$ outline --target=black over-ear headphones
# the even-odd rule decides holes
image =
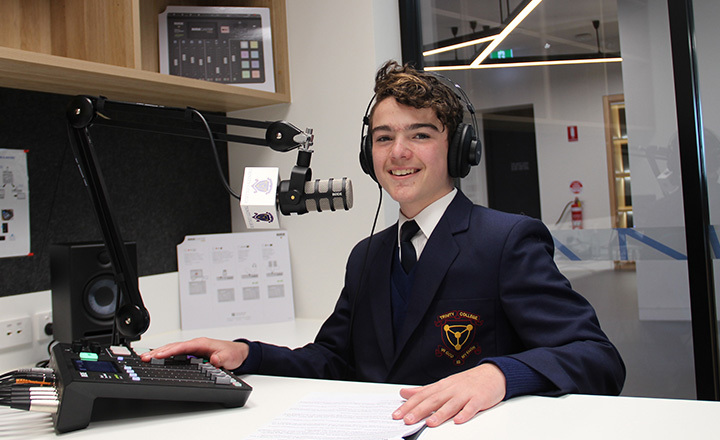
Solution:
[[[471,166],[479,164],[482,150],[481,144],[477,137],[477,121],[473,105],[461,87],[442,75],[433,74],[451,83],[458,97],[464,102],[472,120],[472,125],[460,123],[450,138],[448,153],[448,167],[449,175],[454,178],[461,178],[467,176]],[[378,182],[374,169],[372,154],[372,140],[367,131],[369,127],[369,113],[376,96],[374,95],[368,105],[364,116],[359,157],[362,170],[371,177],[374,181]]]

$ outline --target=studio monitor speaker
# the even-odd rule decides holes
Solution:
[[[56,341],[70,343],[79,339],[85,339],[103,344],[111,344],[114,317],[118,292],[118,287],[115,282],[109,255],[103,243],[66,243],[51,245],[50,254],[53,324],[53,336]],[[137,270],[137,255],[135,243],[128,242],[126,246],[132,266]]]

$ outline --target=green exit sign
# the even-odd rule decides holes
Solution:
[[[491,53],[491,59],[501,59],[512,58],[513,54],[512,49],[507,49],[509,50],[501,50],[495,51]]]

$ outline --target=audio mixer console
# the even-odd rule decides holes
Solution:
[[[56,432],[66,432],[87,427],[91,418],[94,401],[99,398],[207,402],[218,403],[228,407],[239,407],[244,405],[252,391],[251,387],[228,371],[214,367],[204,360],[190,356],[179,356],[145,363],[131,348],[117,347],[85,346],[81,343],[66,344],[61,343],[53,346],[50,366],[55,371],[59,405],[53,419]]]

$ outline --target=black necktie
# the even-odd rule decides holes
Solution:
[[[415,248],[411,242],[411,239],[416,235],[420,228],[414,220],[403,223],[401,230],[401,262],[403,269],[408,274],[417,260]]]

